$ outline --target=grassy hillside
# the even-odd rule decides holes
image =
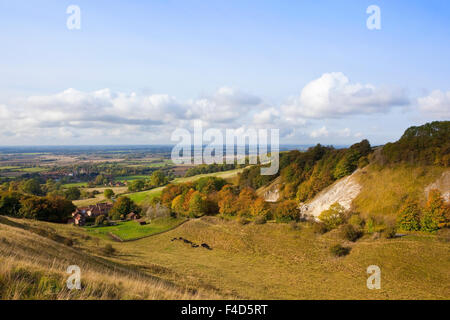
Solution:
[[[353,200],[354,209],[359,212],[364,216],[379,216],[395,218],[398,211],[401,206],[407,198],[411,198],[417,201],[419,204],[424,205],[426,201],[425,187],[437,180],[448,168],[433,166],[417,166],[405,164],[401,164],[390,166],[380,166],[375,164],[364,168],[358,176],[358,181],[362,187],[360,194]]]
[[[166,281],[151,276],[131,265],[126,265],[120,262],[125,252],[119,251],[112,256],[105,256],[102,252],[102,247],[109,242],[88,236],[85,231],[70,226],[0,217],[0,299],[182,299],[217,298],[214,294],[190,291]],[[66,289],[66,281],[69,275],[64,272],[69,265],[78,265],[81,269],[82,290],[70,291]],[[68,239],[73,240],[73,245],[69,245]]]
[[[122,262],[145,269],[150,265],[160,267],[147,269],[149,273],[189,287],[215,291],[219,296],[260,299],[444,299],[450,296],[450,274],[449,243],[442,242],[433,236],[413,235],[401,238],[372,240],[369,236],[354,243],[344,243],[353,248],[348,256],[341,258],[333,257],[328,250],[330,246],[341,241],[335,231],[324,235],[315,235],[308,224],[302,223],[297,230],[286,224],[242,225],[234,221],[229,221],[214,217],[205,217],[197,220],[192,220],[167,233],[133,242],[121,243],[117,246],[125,256]],[[366,268],[374,263],[382,269],[382,290],[369,290],[366,286]],[[181,236],[198,244],[205,242],[214,249],[193,248],[181,241],[171,241],[172,238]]]
[[[342,242],[336,231],[323,235],[316,235],[308,223],[300,223],[295,229],[291,225],[269,223],[262,225],[251,224],[245,225],[215,217],[208,217],[192,220],[169,232],[135,241],[120,243],[97,237],[81,229],[69,226],[1,217],[0,223],[0,297],[4,299],[142,299],[222,298],[281,299],[447,299],[450,294],[450,260],[448,256],[450,243],[441,241],[436,236],[412,235],[395,239],[372,239],[368,236],[354,243]],[[82,270],[83,290],[75,292],[64,290],[67,277],[65,270],[71,264],[79,265]],[[366,288],[367,267],[374,264],[382,269],[382,290],[370,290]],[[336,243],[341,243],[352,248],[348,256],[337,258],[330,254],[329,247]],[[170,241],[175,237],[181,236],[198,244],[207,243],[213,249],[193,248],[181,241]],[[110,256],[103,254],[101,249],[108,243],[113,245],[117,252]],[[55,235],[75,242],[71,248]]]
[[[89,233],[110,239],[110,235],[111,233],[118,237],[122,240],[127,241],[140,238],[145,237],[159,233],[164,232],[168,230],[176,227],[185,221],[186,219],[181,217],[179,218],[173,218],[170,217],[166,218],[162,218],[156,219],[150,223],[141,226],[135,221],[122,221],[117,223],[117,225],[107,226],[89,226],[85,228]]]

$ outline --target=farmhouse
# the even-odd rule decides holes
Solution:
[[[68,221],[70,222],[68,223],[72,223],[76,225],[82,226],[85,224],[86,220],[87,217],[92,218],[90,217],[94,218],[101,215],[108,215],[109,211],[111,210],[113,205],[108,203],[98,203],[100,204],[93,205],[87,206],[89,207],[77,208],[72,214],[72,219]]]
[[[77,214],[72,214],[72,216],[73,218],[69,220],[69,223],[73,223],[74,225],[83,226],[85,223],[85,219],[86,221],[85,215],[84,215],[80,213],[75,213]]]
[[[140,215],[136,213],[132,212],[130,213],[126,216],[127,220],[136,220],[140,219]]]

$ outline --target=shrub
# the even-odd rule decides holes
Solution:
[[[363,226],[364,222],[364,220],[358,215],[360,214],[355,214],[351,215],[348,221],[348,223],[354,226],[358,226],[359,227]]]
[[[395,225],[389,225],[384,229],[383,234],[386,237],[384,238],[391,239],[396,237],[396,235],[397,231]]]
[[[238,218],[238,222],[242,225],[247,225],[245,224],[251,223],[249,222],[251,221],[246,218],[241,216],[241,217]]]
[[[116,251],[116,250],[111,244],[107,244],[103,249],[104,250],[102,250],[105,255],[113,255]]]
[[[298,221],[300,217],[300,213],[297,202],[292,200],[287,200],[282,202],[277,206],[277,207],[275,211],[275,217],[278,223],[279,222],[283,222]]]
[[[266,217],[267,216],[257,216],[254,221],[255,224],[265,224],[267,222]]]
[[[366,222],[365,227],[365,229],[367,233],[373,233],[375,231],[375,227],[376,223],[374,219],[371,217],[369,217]]]
[[[111,189],[106,189],[105,188],[104,193],[105,198],[110,199],[115,195],[114,191]]]
[[[146,214],[147,218],[151,220],[152,219],[163,217],[168,217],[172,214],[171,213],[170,209],[163,205],[159,203],[156,203],[152,205],[147,209]]]
[[[74,243],[73,244],[73,240],[69,238],[65,238],[63,241],[63,243],[67,246],[72,247]]]
[[[326,224],[322,222],[314,222],[313,225],[313,232],[317,234],[324,234],[329,231],[329,230]]]
[[[343,245],[337,244],[335,245],[333,245],[330,249],[331,254],[337,257],[339,257],[343,256],[348,255],[351,249],[352,248],[346,247],[341,246]]]
[[[300,225],[296,222],[294,221],[293,220],[290,224],[291,229],[294,230],[298,230],[300,229]]]
[[[337,202],[333,204],[332,204],[328,210],[324,210],[319,216],[319,218],[322,222],[326,224],[329,229],[334,229],[345,221],[345,211],[344,207]]]
[[[341,235],[343,239],[354,242],[360,238],[363,234],[361,230],[353,225],[349,224],[346,224],[341,227]]]
[[[95,220],[95,225],[98,226],[102,224],[104,223],[102,222],[104,222],[106,218],[105,215],[100,215],[96,217]]]
[[[267,216],[270,212],[269,206],[268,205],[265,201],[265,200],[261,198],[257,198],[257,199],[251,202],[250,207],[250,214],[253,216]]]

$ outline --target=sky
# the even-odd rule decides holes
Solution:
[[[280,144],[351,144],[366,138],[375,145],[397,140],[406,128],[433,120],[450,120],[450,1],[414,1],[342,0],[338,1],[192,0],[108,1],[104,0],[0,1],[0,145],[50,145],[159,144],[174,143],[170,137],[176,128],[192,129],[194,120],[201,120],[205,128],[246,130],[250,128],[280,130]],[[366,21],[373,14],[365,12],[371,4],[380,7],[380,29],[369,30]],[[80,29],[68,29],[67,21],[73,22],[73,12],[66,13],[71,4],[80,8]]]

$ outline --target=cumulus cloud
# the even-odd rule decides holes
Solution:
[[[315,138],[324,137],[328,137],[329,133],[328,129],[324,126],[319,129],[315,130],[310,133],[310,137]]]
[[[245,115],[253,108],[261,104],[262,100],[258,97],[244,93],[228,87],[222,87],[213,95],[194,100],[189,100],[188,105],[187,116],[191,118],[201,119],[207,122],[224,123],[234,122],[237,119],[241,119]]]
[[[343,129],[338,131],[338,135],[342,137],[349,137],[351,134],[351,130],[349,128],[345,128]]]
[[[319,118],[336,118],[349,115],[387,112],[391,107],[405,105],[409,103],[408,98],[403,90],[396,90],[384,88],[378,88],[370,84],[351,83],[350,80],[342,73],[339,72],[335,73],[327,73],[307,84],[301,91],[300,96],[292,98],[286,104],[281,107],[284,113],[292,117]]]
[[[300,135],[303,140],[308,134],[298,130],[318,122],[317,119],[336,118],[357,114],[368,114],[388,111],[392,107],[407,104],[408,100],[403,91],[383,89],[369,84],[351,83],[343,73],[328,73],[312,81],[303,88],[300,95],[281,105],[269,104],[260,97],[229,87],[221,87],[214,93],[182,101],[168,94],[159,94],[114,92],[109,89],[85,92],[70,88],[57,94],[33,96],[0,102],[0,137],[10,142],[2,144],[25,143],[158,143],[169,143],[172,131],[177,128],[192,129],[193,120],[202,120],[204,127],[224,129],[231,128],[279,128],[281,137],[294,138]],[[449,113],[449,93],[434,92],[429,96],[418,100],[424,111]],[[324,126],[309,133],[311,138],[320,138],[334,136],[348,138],[354,135],[349,128],[338,130]]]
[[[260,112],[255,113],[253,117],[253,123],[256,124],[272,124],[279,120],[280,118],[280,114],[279,110],[276,109],[272,107],[272,108],[265,109]]]
[[[445,118],[450,118],[450,91],[444,92],[440,90],[434,90],[430,95],[423,97],[419,98],[418,101],[419,110],[424,114],[428,116],[431,116]]]
[[[237,127],[243,125],[242,121],[250,114],[251,110],[261,104],[260,98],[224,86],[212,95],[186,101],[179,101],[175,97],[165,94],[157,94],[145,95],[133,93],[112,92],[109,88],[91,92],[84,92],[73,89],[69,89],[56,94],[15,99],[6,104],[0,104],[0,120],[3,126],[3,132],[14,132],[15,136],[22,137],[53,136],[63,139],[69,139],[84,136],[99,137],[103,136],[115,137],[136,136],[142,134],[151,134],[152,138],[161,137],[161,143],[167,142],[173,128],[189,126],[192,119],[199,119],[212,126],[224,125]]]

